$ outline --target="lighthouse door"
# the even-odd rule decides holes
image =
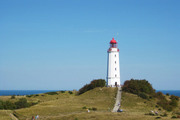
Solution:
[[[117,87],[117,82],[115,82],[115,86]]]

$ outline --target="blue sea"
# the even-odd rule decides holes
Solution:
[[[171,95],[179,96],[180,98],[180,90],[157,90],[157,92],[162,92],[163,94],[167,94],[167,93]]]
[[[5,96],[18,95],[27,95],[38,94],[43,93],[57,91],[61,91],[59,90],[0,90],[0,96]]]
[[[0,96],[4,96],[19,95],[25,95],[38,94],[43,93],[57,91],[61,91],[59,90],[0,90]],[[171,95],[175,95],[180,97],[180,90],[157,90],[158,93],[159,91],[165,94],[168,93]]]

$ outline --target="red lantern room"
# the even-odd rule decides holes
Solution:
[[[113,37],[112,40],[110,42],[110,48],[117,48],[117,43],[115,39]]]

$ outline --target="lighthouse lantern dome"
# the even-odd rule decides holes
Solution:
[[[110,47],[113,48],[111,47],[116,48],[117,47],[117,43],[115,39],[113,37],[112,40],[110,42]]]

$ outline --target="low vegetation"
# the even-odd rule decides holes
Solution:
[[[34,102],[27,102],[27,99],[25,98],[20,98],[19,100],[15,102],[9,101],[10,100],[4,101],[0,100],[0,109],[11,110],[23,108],[29,107],[38,103]]]
[[[107,82],[103,79],[99,79],[91,81],[91,83],[89,84],[87,84],[81,88],[78,92],[78,95],[82,94],[97,87],[105,87],[106,83]]]
[[[156,119],[169,120],[173,118],[178,119],[180,116],[180,107],[178,103],[180,103],[179,97],[171,95],[164,95],[160,92],[156,93],[153,88],[145,88],[142,86],[145,84],[150,84],[145,81],[139,83],[143,85],[136,86],[139,90],[135,90],[133,87],[129,87],[134,91],[133,93],[124,91],[124,89],[122,93],[121,108],[124,112],[116,113],[111,112],[114,106],[116,94],[117,94],[117,88],[110,88],[99,86],[101,87],[94,87],[93,89],[87,90],[82,94],[76,95],[77,91],[73,90],[74,91],[57,91],[54,93],[48,93],[25,96],[15,96],[15,98],[11,99],[12,96],[0,96],[1,101],[5,102],[7,101],[11,102],[5,104],[9,105],[12,103],[21,107],[11,110],[0,110],[0,120],[8,120],[12,119],[9,114],[16,116],[20,120],[31,120],[32,116],[39,115],[40,119],[45,120],[116,120],[120,119],[125,120],[152,120]],[[174,106],[179,106],[177,107],[173,107],[172,111],[167,111],[161,104],[157,104],[163,99],[166,99],[169,105]],[[27,105],[31,103],[39,103],[35,105]],[[136,81],[132,83],[135,85],[139,82]],[[88,114],[87,109],[91,110]],[[0,106],[2,107],[2,102],[0,102]],[[147,92],[143,92],[143,88]],[[17,102],[20,100],[21,98],[21,102]],[[131,82],[127,84],[132,84]],[[153,91],[152,92],[147,91]],[[94,85],[97,86],[99,85]],[[147,85],[150,86],[152,85]]]
[[[55,92],[48,92],[44,94],[53,95],[57,95],[59,93]]]
[[[161,106],[164,109],[168,111],[172,111],[174,109],[178,106],[179,97],[172,95],[171,94],[169,101],[166,97],[162,92],[158,92],[156,93],[152,86],[148,81],[144,79],[145,80],[130,79],[132,80],[129,80],[125,81],[125,82],[122,88],[123,91],[135,94],[144,99],[150,100],[151,99],[155,99],[156,97],[157,101],[157,105]],[[166,95],[169,96],[169,95],[170,94]]]

